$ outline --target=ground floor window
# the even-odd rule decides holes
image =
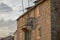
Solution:
[[[29,31],[25,31],[25,40],[31,40],[31,32]]]
[[[52,31],[52,40],[60,40],[60,31],[54,31],[56,30]]]
[[[38,34],[41,38],[41,28],[42,27],[38,28]]]
[[[60,31],[58,32],[57,33],[57,40],[60,40]]]

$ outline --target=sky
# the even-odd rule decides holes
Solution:
[[[0,0],[0,38],[3,37],[7,37],[5,36],[11,35],[15,32],[17,27],[17,23],[16,19],[21,15],[23,14],[22,1],[22,0]],[[24,3],[23,7],[24,5],[24,10],[27,6],[28,8],[28,0],[23,0],[23,5]],[[32,1],[33,0],[29,0],[30,2],[29,1],[29,6],[35,5],[33,3],[34,0]],[[25,10],[25,11],[26,11],[27,10]]]

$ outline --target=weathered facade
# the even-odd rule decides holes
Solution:
[[[18,24],[17,29],[17,38],[18,36],[17,40],[60,40],[60,31],[59,33],[60,29],[60,20],[59,22],[60,18],[60,14],[59,16],[60,10],[60,4],[59,0],[38,0],[34,2],[35,4],[35,6],[30,7],[26,8],[27,10],[27,12],[25,13],[17,19],[17,26]]]

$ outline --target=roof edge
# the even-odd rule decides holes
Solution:
[[[18,17],[17,21],[22,17],[28,13],[30,11],[37,7],[37,6],[47,0],[43,0],[41,1],[40,1],[30,9],[26,12],[20,16]]]

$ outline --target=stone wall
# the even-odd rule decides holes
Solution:
[[[60,40],[58,37],[58,34],[60,34],[59,30],[60,32],[60,20],[59,22],[60,18],[60,14],[59,16],[60,12],[60,0],[51,0],[51,23],[52,27],[51,25],[52,31],[51,29],[52,33],[52,38],[51,36],[52,40]]]

